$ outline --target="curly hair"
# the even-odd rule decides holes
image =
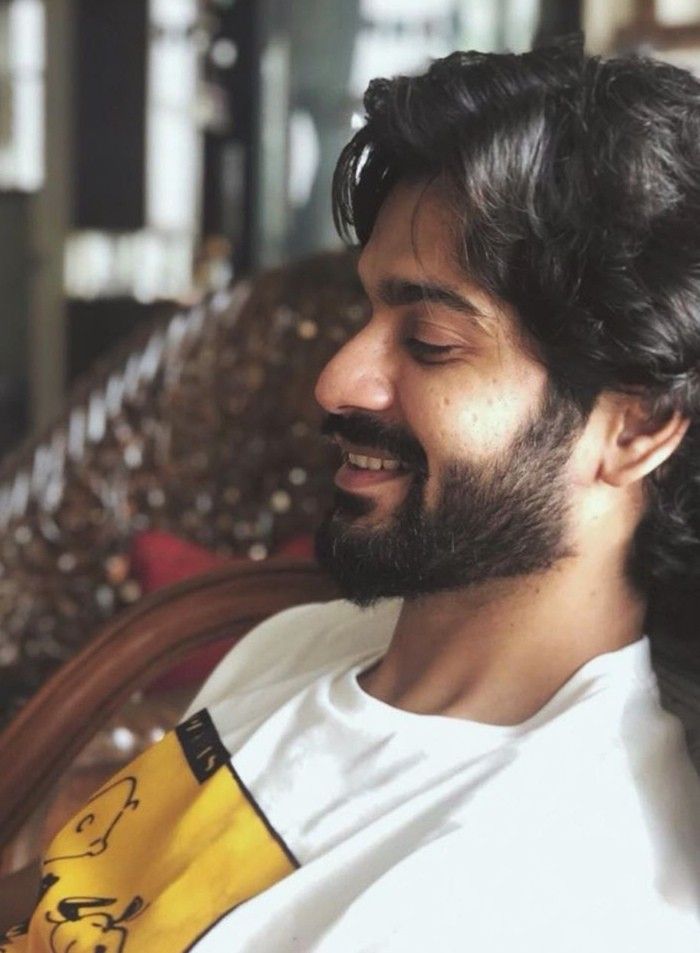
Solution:
[[[333,195],[336,226],[344,238],[366,243],[383,200],[400,179],[417,178],[440,182],[459,221],[459,263],[485,290],[513,306],[545,365],[558,395],[574,403],[585,420],[602,390],[644,395],[659,422],[678,409],[691,423],[677,452],[646,480],[648,504],[632,542],[627,572],[648,598],[648,631],[692,638],[698,626],[700,559],[700,83],[688,72],[659,61],[633,56],[605,59],[585,55],[580,39],[519,55],[458,52],[433,63],[424,75],[373,80],[365,95],[366,122],[343,150],[334,175]]]

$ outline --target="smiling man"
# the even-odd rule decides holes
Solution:
[[[330,412],[324,430],[335,437],[345,461],[336,475],[337,506],[318,534],[318,554],[350,600],[365,606],[384,596],[405,598],[387,655],[360,681],[368,692],[404,709],[509,725],[531,717],[587,660],[638,640],[644,613],[643,600],[624,573],[625,553],[642,511],[641,478],[673,451],[685,433],[688,421],[676,412],[652,436],[647,433],[648,407],[638,398],[602,397],[587,419],[575,404],[558,393],[533,342],[528,340],[512,306],[481,289],[457,262],[448,183],[423,178],[400,180],[381,204],[358,267],[372,305],[372,319],[321,373],[316,398]],[[630,447],[638,431],[645,434],[643,450]]]
[[[453,54],[419,77],[375,81],[366,95],[367,121],[340,157],[334,189],[337,224],[363,246],[358,269],[372,309],[368,322],[325,367],[315,391],[327,414],[324,430],[339,449],[335,504],[318,532],[318,556],[348,598],[331,604],[300,607],[273,618],[244,639],[214,673],[182,725],[123,772],[132,802],[99,857],[65,859],[76,834],[70,824],[57,839],[39,907],[27,929],[38,941],[49,929],[92,942],[95,930],[118,929],[126,949],[220,951],[450,951],[568,953],[615,951],[690,953],[700,942],[700,786],[688,757],[681,725],[660,706],[649,649],[690,654],[696,637],[700,564],[700,83],[674,67],[632,58],[602,62],[567,47],[512,55]]]

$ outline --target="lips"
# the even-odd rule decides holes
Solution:
[[[416,439],[401,427],[378,419],[373,415],[357,411],[347,414],[327,414],[322,423],[321,433],[337,446],[343,455],[344,464],[352,470],[399,474],[409,471],[420,478],[427,478],[427,461],[424,451]]]
[[[343,462],[336,475],[335,482],[338,487],[347,491],[355,491],[373,487],[392,481],[396,481],[407,476],[408,470],[399,459],[390,455],[385,451],[373,447],[353,445],[341,438],[335,440],[342,454]]]
[[[349,452],[343,455],[345,462],[356,469],[365,470],[395,472],[401,468],[401,462],[397,459]]]
[[[368,470],[374,472],[386,472],[395,473],[400,470],[406,471],[409,467],[396,456],[385,450],[367,445],[355,444],[337,436],[334,441],[340,450],[343,458],[343,463],[357,470]]]

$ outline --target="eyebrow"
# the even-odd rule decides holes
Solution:
[[[377,290],[379,299],[384,304],[390,307],[400,307],[418,303],[435,303],[476,320],[480,326],[491,321],[470,299],[448,286],[430,282],[415,282],[407,280],[394,278],[386,278],[380,282]]]

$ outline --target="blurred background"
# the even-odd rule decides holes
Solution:
[[[692,66],[700,52],[700,0],[413,0],[0,0],[0,459],[28,433],[54,419],[70,384],[119,339],[157,314],[221,288],[242,275],[337,244],[330,217],[330,176],[339,150],[361,119],[361,95],[371,77],[421,69],[428,59],[458,48],[525,50],[537,41],[583,29],[592,52],[644,49]]]

